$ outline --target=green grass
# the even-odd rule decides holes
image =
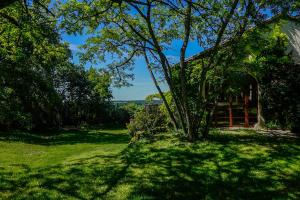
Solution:
[[[0,199],[300,199],[300,139],[281,137],[272,137],[258,134],[253,131],[240,130],[232,131],[215,131],[209,141],[204,141],[193,144],[186,143],[169,134],[157,135],[153,142],[142,141],[128,146],[129,139],[125,130],[94,130],[90,131],[68,131],[62,132],[55,136],[38,136],[26,133],[20,133],[0,134]]]

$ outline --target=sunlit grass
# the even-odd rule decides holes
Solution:
[[[262,135],[250,130],[214,131],[209,141],[202,141],[192,144],[182,141],[170,134],[160,134],[153,142],[146,141],[128,145],[129,139],[125,130],[93,130],[89,131],[66,131],[53,136],[46,135],[38,136],[25,133],[0,134],[0,199],[157,199],[300,199],[300,143],[298,138],[274,137]]]

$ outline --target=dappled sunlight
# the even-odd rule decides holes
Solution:
[[[74,0],[21,0],[0,0],[0,195],[0,199],[86,199],[129,200],[149,199],[172,200],[223,199],[300,199],[300,29],[296,22],[300,20],[300,0],[272,1],[250,1],[229,0],[200,1]]]
[[[155,140],[151,142],[138,142],[122,149],[116,153],[101,153],[100,150],[92,156],[87,154],[83,156],[75,157],[66,162],[54,165],[31,167],[30,163],[19,165],[0,167],[0,196],[4,198],[26,198],[30,196],[37,199],[44,198],[66,199],[64,198],[85,199],[103,198],[108,199],[220,199],[225,197],[231,199],[256,199],[287,198],[296,199],[300,197],[300,182],[300,156],[299,139],[281,138],[264,138],[269,136],[258,135],[252,131],[227,131],[215,131],[209,141],[199,142],[195,144],[185,143],[172,136],[157,136],[162,140]]]

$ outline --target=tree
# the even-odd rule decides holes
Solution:
[[[88,70],[70,63],[71,53],[67,43],[62,43],[54,17],[41,8],[42,1],[36,4],[34,2],[29,6],[22,3],[15,3],[1,10],[0,21],[0,43],[1,47],[0,52],[0,129],[14,129],[18,128],[35,129],[49,129],[58,128],[71,122],[72,125],[77,125],[82,122],[87,123],[99,123],[105,121],[109,102],[111,98],[110,86],[111,82],[110,74],[102,70],[97,70],[93,68]],[[47,1],[44,1],[42,6],[48,8]]]
[[[298,102],[295,88],[300,77],[298,72],[299,66],[295,65],[289,49],[288,48],[289,43],[287,35],[282,32],[282,26],[289,23],[295,23],[294,20],[288,17],[288,21],[286,20],[286,16],[279,16],[278,16],[267,23],[265,23],[260,26],[250,30],[243,36],[243,40],[238,45],[237,51],[230,65],[227,69],[227,73],[236,73],[241,75],[246,73],[255,79],[258,87],[257,95],[258,111],[257,113],[258,121],[254,128],[260,129],[265,127],[265,122],[276,121],[280,123],[281,128],[296,127],[291,123],[299,121]]]
[[[220,51],[223,42],[229,40],[238,42],[247,28],[266,18],[263,13],[265,9],[273,10],[275,15],[281,12],[290,14],[291,10],[295,8],[296,1],[285,1],[284,7],[278,2],[255,1],[251,0],[217,1],[194,1],[190,0],[174,1],[149,0],[141,1],[124,0],[120,1],[99,0],[93,1],[72,1],[59,5],[63,21],[62,26],[70,33],[81,33],[85,32],[92,35],[82,47],[86,50],[81,60],[90,62],[105,61],[110,54],[114,61],[108,65],[118,82],[132,76],[128,73],[136,57],[144,57],[147,66],[154,83],[162,99],[175,128],[181,127],[191,142],[197,139],[199,128],[202,123],[213,110],[210,103],[211,97],[203,96],[207,75],[222,62],[227,64],[233,55],[230,53],[224,56]],[[189,97],[188,92],[188,81],[191,77],[188,73],[188,61],[186,57],[186,51],[191,41],[197,41],[202,48],[210,48],[206,57],[202,62],[198,78],[196,100]],[[181,45],[179,54],[180,60],[179,65],[179,83],[175,83],[173,75],[173,64],[166,54],[172,47],[173,43],[179,41]],[[175,107],[175,113],[170,107],[159,85],[158,75],[162,76],[163,80],[168,84]]]
[[[16,2],[18,0],[2,0],[0,3],[0,9],[4,8]]]
[[[59,126],[59,119],[56,112],[59,99],[54,87],[53,78],[60,66],[68,62],[70,54],[66,44],[61,44],[59,36],[56,30],[54,20],[45,13],[40,11],[38,7],[34,4],[29,7],[25,7],[22,3],[17,3],[0,10],[1,14],[0,21],[1,25],[0,30],[0,42],[1,46],[0,55],[0,71],[1,87],[5,91],[11,91],[2,94],[10,94],[11,98],[6,98],[5,95],[1,97],[5,100],[0,103],[11,105],[8,101],[13,98],[17,108],[9,107],[10,116],[16,116],[16,118],[6,118],[8,124],[18,123],[19,118],[25,119],[22,121],[29,121],[36,128],[52,126]],[[3,111],[0,115],[6,115]]]
[[[82,67],[72,65],[59,73],[57,80],[57,84],[56,88],[58,88],[59,95],[62,99],[62,116],[63,124],[68,125],[72,125],[76,126],[82,123],[91,124],[103,123],[108,116],[108,110],[110,106],[109,102],[111,98],[110,83],[111,83],[109,74],[103,71],[92,68],[86,70]]]
[[[268,69],[277,66],[277,68],[284,68],[285,65],[291,65],[293,61],[291,57],[287,53],[288,37],[281,31],[281,27],[283,23],[287,23],[282,20],[282,16],[277,16],[279,17],[273,19],[273,24],[266,24],[262,27],[258,27],[253,30],[248,31],[247,34],[244,35],[243,40],[238,46],[239,52],[236,53],[234,62],[231,63],[231,67],[228,71],[232,70],[236,72],[246,73],[253,77],[256,81],[257,85],[257,102],[258,106],[257,113],[257,122],[255,126],[256,129],[261,129],[265,127],[265,119],[263,113],[263,101],[262,97],[264,92],[263,89],[263,81],[265,76],[269,73]]]
[[[269,53],[268,59],[265,63],[265,72],[261,79],[262,93],[262,98],[263,112],[267,123],[272,122],[276,124],[283,129],[289,129],[295,133],[300,133],[300,100],[299,96],[300,78],[300,66],[293,63],[291,56],[286,53],[286,48],[279,39],[277,46],[269,50],[268,55]],[[270,55],[275,55],[273,57]]]

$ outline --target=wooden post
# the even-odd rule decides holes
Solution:
[[[229,100],[229,126],[230,128],[233,127],[233,123],[232,108],[232,98],[230,95]]]
[[[249,96],[245,95],[244,100],[244,106],[245,120],[244,127],[248,128],[249,126],[249,115],[248,111],[249,101]]]

